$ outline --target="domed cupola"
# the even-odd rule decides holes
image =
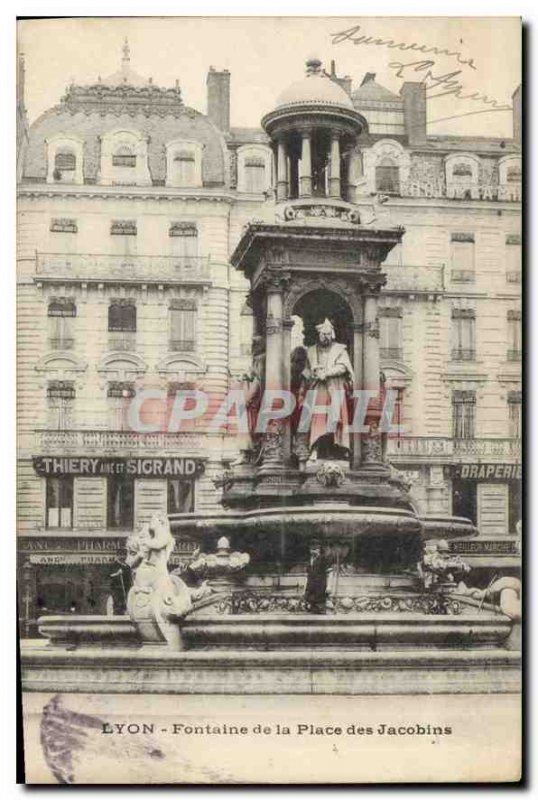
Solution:
[[[351,99],[344,89],[323,70],[321,60],[313,57],[306,62],[306,77],[290,85],[278,98],[274,109],[263,117],[261,124],[277,149],[277,201],[286,201],[298,198],[320,198],[349,199],[350,191],[356,169],[353,156],[359,135],[368,127],[364,117],[354,109]]]

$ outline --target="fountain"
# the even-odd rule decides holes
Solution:
[[[41,618],[40,631],[50,643],[24,656],[25,684],[34,688],[48,682],[72,690],[109,691],[116,680],[122,691],[137,691],[149,675],[152,692],[247,693],[405,693],[445,691],[466,692],[516,691],[520,667],[517,649],[517,587],[504,585],[483,591],[469,589],[466,564],[446,554],[448,540],[477,534],[469,519],[418,515],[404,477],[387,462],[377,306],[386,280],[381,264],[406,233],[402,228],[375,227],[375,217],[364,224],[353,200],[361,169],[356,144],[366,123],[340,88],[321,72],[319,61],[310,60],[306,79],[292,87],[261,122],[275,147],[277,166],[276,222],[248,224],[230,260],[250,283],[249,301],[255,322],[252,372],[246,386],[250,432],[239,457],[220,477],[223,510],[158,518],[133,546],[134,584],[129,597],[129,617]],[[180,575],[169,574],[166,566],[175,535],[196,540],[199,550]],[[292,347],[296,319],[302,320],[304,343]],[[292,408],[267,406],[267,399],[293,398]],[[327,412],[335,397],[338,414],[331,427]]]

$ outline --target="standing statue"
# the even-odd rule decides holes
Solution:
[[[335,341],[334,325],[326,318],[323,323],[317,325],[318,343],[307,349],[307,357],[303,375],[307,388],[316,390],[315,405],[330,407],[332,398],[336,396],[339,413],[338,421],[334,433],[327,433],[328,421],[328,414],[313,414],[310,431],[310,460],[315,461],[319,456],[333,458],[347,458],[350,450],[349,421],[349,408],[348,399],[352,392],[354,377],[352,365],[345,345]]]
[[[250,372],[242,376],[248,424],[248,432],[239,435],[239,441],[240,453],[236,460],[232,462],[232,466],[239,466],[244,464],[255,463],[259,460],[261,440],[256,430],[258,416],[261,403],[265,372],[265,355],[263,338],[255,335],[252,342],[252,366]]]

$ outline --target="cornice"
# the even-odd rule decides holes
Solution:
[[[237,201],[236,194],[229,191],[216,191],[212,189],[200,189],[188,191],[172,191],[167,187],[132,187],[83,185],[75,188],[50,184],[21,184],[17,190],[17,196],[33,199],[49,198],[76,199],[98,199],[102,200],[113,199],[154,200],[181,200],[201,202],[207,201],[231,204]]]

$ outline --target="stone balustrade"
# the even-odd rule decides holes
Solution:
[[[210,256],[117,255],[111,254],[73,254],[36,252],[36,277],[45,279],[63,277],[69,280],[98,280],[103,282],[118,281],[157,281],[185,283],[210,283]]]
[[[127,451],[138,453],[155,452],[162,456],[170,453],[177,455],[178,451],[197,451],[201,446],[200,438],[196,434],[190,433],[169,433],[165,432],[145,433],[139,433],[128,431],[96,430],[37,430],[36,435],[36,446],[39,452],[49,452],[54,454],[73,453],[88,455],[95,453],[123,454]]]

